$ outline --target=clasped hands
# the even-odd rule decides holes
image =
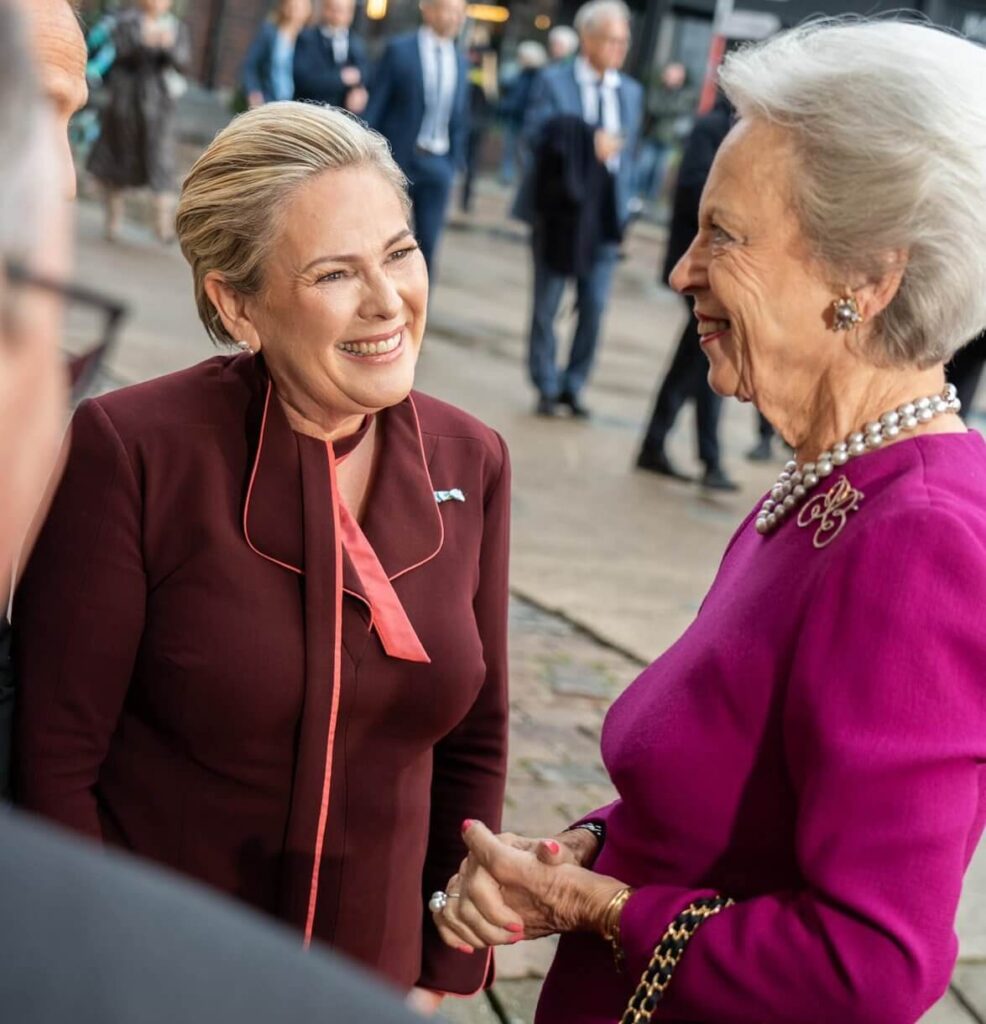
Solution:
[[[615,894],[625,887],[620,880],[593,872],[587,866],[597,854],[597,840],[589,831],[578,829],[549,838],[535,839],[508,833],[494,835],[482,822],[466,820],[462,834],[469,853],[446,887],[450,898],[444,909],[433,914],[437,929],[446,944],[464,953],[558,933],[577,931],[602,931],[605,912]]]

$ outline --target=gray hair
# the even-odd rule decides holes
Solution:
[[[728,56],[720,73],[720,84],[741,117],[761,119],[782,129],[791,140],[798,164],[791,199],[813,253],[833,274],[833,283],[857,275],[879,280],[894,253],[907,253],[901,288],[876,322],[869,356],[880,364],[930,366],[944,360],[986,326],[986,66],[986,51],[959,37],[926,25],[887,20],[826,19],[810,23]]]
[[[629,25],[632,21],[632,16],[629,6],[622,0],[590,0],[579,8],[574,19],[574,27],[580,34],[593,32],[597,29],[600,22],[610,18],[618,18],[623,20]]]
[[[567,25],[556,25],[548,32],[548,43],[551,48],[560,50],[569,55],[575,53],[579,45],[579,37],[575,29]]]
[[[543,45],[536,41],[527,40],[521,42],[518,46],[516,54],[518,64],[524,69],[535,69],[543,67],[547,62],[547,53]]]
[[[46,196],[51,196],[45,179],[51,175],[49,127],[45,107],[29,52],[25,30],[21,19],[9,3],[0,0],[0,259],[25,259],[40,242],[41,215]]]

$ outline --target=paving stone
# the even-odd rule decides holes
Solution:
[[[925,1015],[921,1018],[918,1024],[979,1024],[967,1012],[950,990],[943,999]]]
[[[523,942],[497,950],[496,955],[496,978],[501,981],[522,979],[526,978],[543,979],[554,957],[557,946],[557,937],[550,937],[538,940]]]
[[[956,970],[953,983],[965,1000],[982,1019],[986,1022],[986,962],[975,962],[971,963],[960,963]]]
[[[549,665],[548,672],[552,689],[555,693],[564,696],[576,696],[611,700],[618,691],[618,683],[608,674],[601,671],[595,666],[575,663]]]
[[[602,765],[570,762],[566,763],[556,763],[541,761],[534,761],[526,764],[527,769],[537,781],[550,785],[566,786],[599,785],[606,785],[608,779]]]

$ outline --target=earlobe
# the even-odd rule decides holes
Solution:
[[[219,272],[211,272],[204,278],[203,287],[207,297],[212,304],[228,335],[238,339],[237,346],[256,352],[262,347],[259,335],[253,322],[248,307],[248,298],[227,282]]]

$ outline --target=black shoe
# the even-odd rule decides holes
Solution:
[[[535,410],[535,414],[540,417],[553,418],[557,415],[557,400],[549,396],[542,394],[538,399]]]
[[[707,468],[701,480],[702,487],[706,489],[727,492],[735,492],[740,490],[739,485],[729,478],[721,468],[716,466]]]
[[[571,412],[572,416],[578,419],[588,419],[592,416],[590,410],[581,401],[580,396],[568,391],[564,391],[559,397],[559,402],[567,406]]]
[[[655,451],[644,447],[639,454],[636,461],[636,468],[684,482],[692,482],[693,478],[677,469],[662,450]]]
[[[749,461],[758,462],[763,462],[772,461],[774,457],[771,438],[763,438],[751,449],[746,453],[746,457]]]

